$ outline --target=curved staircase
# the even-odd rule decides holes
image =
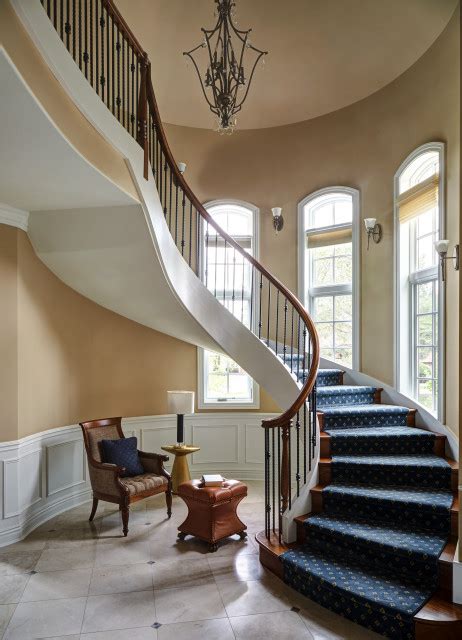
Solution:
[[[265,454],[265,531],[257,536],[261,561],[300,593],[372,630],[397,639],[455,638],[462,633],[462,608],[450,605],[451,563],[454,554],[458,509],[455,496],[457,465],[444,457],[445,437],[415,427],[415,410],[381,403],[381,389],[373,386],[343,385],[343,372],[334,368],[318,371],[319,348],[316,330],[307,311],[290,291],[216,224],[186,183],[170,151],[156,103],[147,56],[112,0],[58,3],[41,0],[11,0],[65,87],[79,86],[73,97],[91,122],[90,109],[97,111],[98,130],[110,140],[109,132],[116,132],[111,143],[125,156],[139,191],[145,223],[169,287],[189,314],[217,344],[258,380],[275,375],[270,390],[284,409],[280,416],[263,422]],[[209,251],[224,252],[223,289],[217,291],[216,278],[208,278]],[[250,318],[246,325],[233,314],[234,301],[247,287],[251,293]],[[288,546],[287,520],[293,517],[298,531],[297,542]],[[311,512],[299,517],[300,510],[311,496]]]
[[[342,370],[320,369],[317,378],[317,402],[320,427],[321,455],[319,466],[319,484],[311,490],[312,512],[297,518],[297,543],[286,548],[274,541],[272,545],[259,536],[262,561],[294,589],[325,607],[373,631],[397,640],[432,637],[446,639],[441,627],[453,621],[453,634],[462,632],[462,611],[449,605],[444,613],[441,603],[450,598],[452,589],[451,561],[454,554],[457,531],[457,464],[445,458],[445,436],[414,427],[416,410],[398,406],[381,404],[381,389],[372,386],[344,385]],[[433,609],[439,601],[442,620],[435,622]]]

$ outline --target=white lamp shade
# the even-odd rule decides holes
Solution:
[[[190,414],[194,414],[194,403],[195,393],[192,391],[167,391],[168,399],[168,413],[180,415]]]
[[[282,210],[282,208],[280,207],[274,207],[271,209],[273,216],[273,217],[277,217],[281,216]]]
[[[182,162],[178,162],[178,165],[177,165],[180,172],[182,175],[185,171],[187,166],[186,163]]]
[[[449,244],[449,240],[444,239],[440,240],[439,240],[434,243],[435,249],[439,255],[445,254],[448,252]]]
[[[366,230],[369,230],[374,229],[374,228],[376,224],[376,218],[365,218],[364,221]]]

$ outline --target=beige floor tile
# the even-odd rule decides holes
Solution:
[[[20,600],[27,583],[31,577],[27,574],[17,574],[15,575],[3,575],[0,579],[0,604],[18,603]]]
[[[89,594],[94,595],[113,594],[117,593],[143,591],[152,589],[153,584],[151,564],[143,563],[143,564],[104,566],[94,568],[91,580]]]
[[[22,603],[18,604],[5,633],[4,640],[33,640],[40,638],[76,634],[80,632],[86,602],[86,598],[67,599]]]
[[[158,636],[157,631],[151,627],[147,627],[143,628],[126,629],[113,631],[107,631],[85,634],[80,635],[80,640],[157,640]]]
[[[235,637],[228,618],[220,618],[222,619],[203,620],[201,621],[178,623],[163,625],[158,629],[158,640],[234,640]]]
[[[82,633],[141,627],[150,627],[156,620],[153,591],[149,591],[95,596],[88,597],[82,629]]]
[[[183,542],[178,541],[172,536],[172,540],[166,540],[162,541],[158,539],[154,540],[150,537],[149,544],[151,556],[154,561],[161,561],[169,559],[174,560],[196,560],[207,556],[208,552],[208,545],[201,541],[194,539],[188,539]]]
[[[153,566],[154,589],[165,589],[169,588],[195,586],[214,583],[214,579],[206,557],[195,560],[173,560],[161,562],[156,562]]]
[[[266,572],[261,564],[257,554],[242,554],[244,555],[217,557],[209,557],[208,562],[216,582],[241,581],[258,580],[262,578]]]
[[[80,640],[81,637],[79,633],[75,635],[55,636],[51,638],[50,637],[41,639],[42,640]]]
[[[296,603],[298,607],[303,606],[299,613],[300,616],[311,633],[315,640],[380,640],[381,636],[354,623],[305,598],[302,602],[300,599]]]
[[[273,582],[272,580],[266,580],[262,581],[234,582],[224,582],[217,584],[228,615],[229,616],[240,616],[259,613],[269,613],[286,610],[290,609],[292,605],[290,601]]]
[[[83,569],[47,572],[40,572],[31,576],[22,596],[21,602],[27,602],[67,598],[83,597],[88,595],[88,590],[92,571],[89,567],[88,569]]]
[[[0,605],[0,638],[4,637],[4,633],[16,609],[17,605],[15,604]]]
[[[290,611],[284,611],[274,613],[254,615],[247,615],[240,617],[234,617],[230,619],[236,640],[313,640],[313,637],[298,615]]]
[[[55,532],[49,533],[46,542],[46,548],[74,547],[77,548],[80,546],[84,547],[89,545],[94,544],[98,541],[99,533],[97,529],[82,529],[79,528],[75,529],[58,530]]]
[[[12,552],[0,553],[0,575],[6,575],[23,574],[35,569],[37,563],[43,551],[29,551],[27,552],[16,551]]]
[[[91,568],[94,564],[96,552],[94,546],[88,546],[77,548],[69,548],[45,549],[35,567],[37,571],[53,571]]]
[[[134,540],[129,543],[106,542],[98,544],[96,550],[96,558],[95,565],[99,566],[147,563],[151,558],[149,545],[147,541]]]
[[[215,585],[204,585],[193,587],[158,590],[155,591],[157,621],[161,623],[185,622],[227,617],[218,589]]]

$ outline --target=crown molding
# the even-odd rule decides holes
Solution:
[[[18,228],[26,232],[28,231],[29,212],[11,207],[8,205],[0,203],[0,224],[4,224]]]

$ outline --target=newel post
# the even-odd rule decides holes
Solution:
[[[148,57],[145,52],[140,61],[140,86],[138,102],[138,117],[137,140],[144,151],[144,178],[148,180],[149,151],[148,146],[148,136],[147,107],[147,87],[149,63]]]
[[[279,518],[279,534],[281,537],[282,529],[282,517],[289,505],[290,477],[290,467],[289,469],[290,461],[289,451],[290,443],[290,434],[289,434],[292,422],[290,421],[282,427],[281,431],[282,451],[281,458],[280,481],[281,507]]]

